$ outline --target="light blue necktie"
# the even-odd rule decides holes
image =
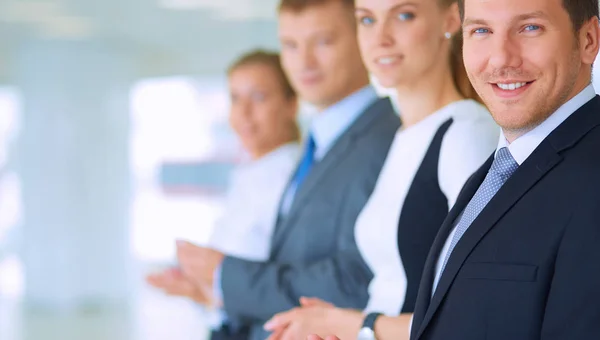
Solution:
[[[442,268],[438,277],[437,277],[432,291],[434,292],[451,254],[456,245],[469,227],[481,212],[503,185],[513,174],[518,169],[518,164],[514,159],[507,148],[503,146],[498,152],[483,182],[465,209],[456,227],[456,231],[452,240],[448,251],[445,257]]]

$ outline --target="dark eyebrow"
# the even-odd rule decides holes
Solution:
[[[540,11],[536,11],[532,12],[526,13],[517,16],[510,21],[517,22],[538,18],[546,19],[548,16],[544,12]],[[463,25],[465,26],[474,25],[487,26],[489,25],[487,21],[483,19],[471,18],[464,18]]]
[[[545,19],[548,17],[547,14],[542,11],[536,11],[532,12],[520,15],[515,18],[514,21],[524,21],[530,19],[540,18]]]

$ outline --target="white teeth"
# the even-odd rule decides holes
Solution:
[[[386,57],[382,58],[378,58],[377,60],[377,63],[381,64],[386,65],[390,64],[394,62],[399,58],[396,57]]]
[[[506,84],[498,83],[497,86],[504,90],[514,90],[526,85],[528,83],[524,82],[519,82],[521,83],[510,83]]]

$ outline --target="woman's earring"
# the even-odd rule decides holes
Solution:
[[[446,39],[450,39],[451,37],[451,33],[449,32],[445,32],[445,34],[444,35]]]

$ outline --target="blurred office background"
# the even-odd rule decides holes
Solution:
[[[275,9],[278,0],[0,0],[0,340],[130,340],[206,339],[207,331],[202,313],[190,302],[165,296],[144,286],[144,274],[174,263],[174,240],[181,238],[203,243],[222,211],[222,200],[229,170],[243,156],[238,143],[227,123],[228,99],[224,69],[239,54],[255,47],[278,48]],[[311,109],[303,106],[301,119],[304,124],[310,120]]]

